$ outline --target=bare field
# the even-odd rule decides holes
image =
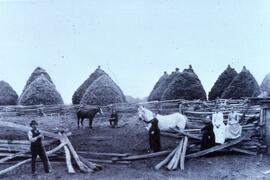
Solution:
[[[103,170],[98,172],[87,174],[83,174],[79,172],[73,175],[68,174],[65,163],[52,163],[53,171],[49,174],[45,174],[41,163],[38,164],[38,169],[39,175],[33,178],[31,174],[30,164],[25,165],[3,176],[0,176],[1,179],[55,179],[253,179],[270,179],[270,174],[265,176],[262,172],[270,169],[270,158],[264,154],[261,163],[259,156],[251,156],[231,154],[186,160],[185,171],[168,171],[164,169],[156,171],[152,168],[165,157],[156,158],[148,160],[142,160],[133,162],[127,165],[111,164],[104,164]],[[41,129],[53,131],[56,127],[63,129],[67,128],[72,132],[71,141],[77,151],[100,152],[121,153],[140,154],[144,154],[148,152],[148,135],[143,123],[138,121],[136,114],[120,114],[120,118],[119,125],[123,127],[113,129],[109,127],[108,116],[97,116],[93,123],[93,129],[89,129],[87,119],[84,123],[86,127],[78,129],[75,116],[63,116],[41,117],[36,118],[28,117],[0,118],[0,120],[14,122],[21,124],[26,125],[33,119],[37,120]],[[0,132],[0,139],[27,139],[26,133],[8,128],[2,128]],[[172,149],[176,146],[177,141],[173,139],[162,137],[161,141],[163,150]],[[0,165],[1,170],[8,165]],[[93,158],[87,155],[86,158]]]

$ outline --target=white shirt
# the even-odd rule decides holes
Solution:
[[[38,137],[33,137],[32,131],[28,131],[28,137],[29,141],[34,142],[36,142],[39,137],[37,136]],[[43,135],[42,138],[43,140]]]

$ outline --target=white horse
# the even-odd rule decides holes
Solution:
[[[158,121],[158,126],[161,131],[167,131],[172,130],[169,128],[178,128],[182,130],[185,129],[186,123],[188,118],[180,113],[172,113],[174,114],[166,115],[161,115],[157,114],[156,117]],[[138,111],[139,119],[144,121],[147,125],[146,129],[149,130],[151,126],[151,120],[156,116],[151,111],[147,109],[142,106],[139,106]]]

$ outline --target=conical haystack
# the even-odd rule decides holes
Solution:
[[[235,70],[235,69],[230,67],[230,65],[228,65],[227,69],[220,75],[214,85],[210,91],[208,96],[209,100],[215,100],[216,98],[220,98],[225,89],[227,88],[232,81],[237,75],[238,74]]]
[[[244,66],[242,71],[236,76],[230,84],[225,90],[222,94],[221,98],[228,99],[240,99],[243,97],[254,97],[260,94],[260,90],[259,86],[257,82],[253,76]]]
[[[175,78],[173,80],[169,85],[162,96],[162,100],[166,100],[179,99],[193,100],[197,99],[206,100],[206,94],[204,89],[198,77],[194,72],[194,71],[190,65],[189,69],[185,69],[182,73],[177,74]]]
[[[264,91],[267,92],[267,95],[270,96],[270,73],[266,75],[260,87],[261,87],[261,91],[264,92]]]
[[[166,71],[165,71],[163,76],[161,76],[157,83],[155,85],[148,98],[148,101],[160,101],[162,96],[165,91],[176,75],[177,74],[181,73],[179,72],[179,68],[175,68],[177,69],[169,75],[168,75]]]
[[[166,84],[168,84],[167,82],[169,78],[169,75],[165,72],[164,71],[164,75],[161,76],[158,81],[155,85],[148,98],[148,101],[154,101],[159,100],[157,101],[161,100],[161,97],[163,93],[167,87]]]
[[[63,104],[63,101],[61,96],[52,83],[43,75],[41,75],[31,83],[27,89],[25,90],[20,99],[18,103],[20,105],[38,105],[43,104],[41,105],[46,105]]]
[[[80,102],[86,90],[96,79],[105,74],[107,75],[100,67],[100,65],[84,82],[75,92],[73,95],[72,99],[72,103],[75,104],[80,104]]]
[[[8,83],[4,81],[0,81],[0,105],[2,106],[11,105],[15,105],[17,104],[18,96],[16,92],[14,90]]]
[[[125,102],[125,97],[123,93],[119,87],[116,84],[107,74],[103,75],[94,81],[87,89],[82,98],[80,103],[82,104],[97,105],[107,105],[115,103],[120,103]]]
[[[43,68],[39,67],[37,67],[32,73],[27,81],[25,86],[22,92],[23,95],[23,93],[28,87],[32,82],[40,76],[43,75],[53,84],[54,84],[51,79],[49,75]]]

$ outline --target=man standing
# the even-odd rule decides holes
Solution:
[[[33,129],[28,132],[28,137],[31,143],[31,151],[32,157],[31,162],[32,174],[35,175],[37,174],[35,164],[36,159],[38,155],[43,162],[45,172],[48,173],[50,172],[49,169],[48,157],[47,157],[44,146],[43,147],[42,141],[44,138],[44,137],[39,131],[37,127],[38,123],[34,120],[32,120],[30,124],[30,125],[32,128]]]
[[[115,109],[113,109],[112,112],[111,116],[109,120],[111,127],[114,128],[117,126],[118,122],[118,115]]]
[[[151,120],[151,126],[148,133],[149,135],[149,142],[150,148],[153,152],[157,152],[161,150],[160,137],[160,130],[158,126],[158,120],[155,116],[154,119]]]

